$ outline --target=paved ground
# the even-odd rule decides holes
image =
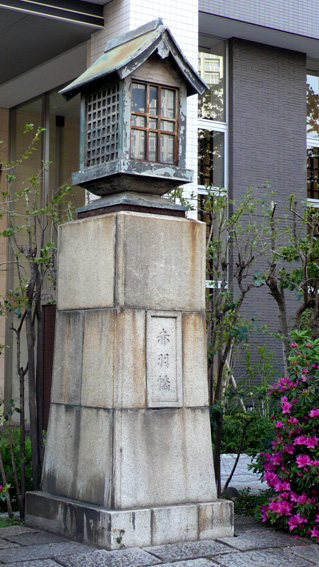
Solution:
[[[144,567],[152,566],[175,567],[311,567],[319,565],[319,546],[306,540],[292,538],[289,534],[280,533],[262,526],[246,518],[237,518],[236,537],[230,537],[199,542],[189,542],[150,547],[144,549],[132,548],[115,551],[100,550],[78,543],[72,542],[45,532],[37,531],[30,528],[16,526],[0,529],[0,564],[9,567]]]
[[[0,529],[0,566],[15,567],[148,567],[157,565],[163,567],[312,567],[319,565],[319,546],[304,539],[296,539],[288,534],[275,531],[249,518],[237,517],[235,521],[236,537],[198,542],[189,542],[151,547],[143,549],[133,548],[114,551],[101,550],[65,539],[45,532],[25,527],[16,526]],[[231,485],[239,489],[249,485],[253,491],[258,491],[262,486],[253,474],[246,470],[249,459],[243,455]],[[225,480],[234,457],[223,456],[223,476]]]
[[[267,488],[267,485],[261,482],[256,474],[248,470],[247,466],[251,463],[251,458],[245,454],[241,455],[233,477],[229,485],[238,489],[239,490],[249,487],[252,494],[258,494],[259,491]],[[221,467],[222,489],[233,467],[236,458],[236,454],[223,454],[221,458]]]

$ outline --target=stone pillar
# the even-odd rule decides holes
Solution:
[[[207,387],[205,333],[205,225],[197,221],[165,215],[134,212],[116,212],[79,220],[60,227],[56,342],[50,415],[41,492],[27,494],[27,525],[48,529],[56,533],[111,549],[134,546],[145,546],[233,535],[232,502],[217,500],[212,459]]]

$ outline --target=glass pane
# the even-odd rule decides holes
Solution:
[[[319,81],[317,75],[307,75],[307,135],[313,137],[318,137],[319,133],[319,116],[318,112],[319,102]]]
[[[156,129],[157,129],[158,125],[158,120],[155,118],[149,118],[149,128]]]
[[[200,129],[199,132],[198,168],[198,181],[199,185],[222,188],[224,187],[224,133]]]
[[[149,135],[149,160],[152,161],[157,161],[157,134],[153,132],[150,132]]]
[[[319,164],[319,148],[314,147],[307,150],[307,194],[308,198],[315,199],[319,199],[319,188],[318,184]]]
[[[161,130],[170,131],[170,132],[174,132],[175,127],[175,123],[170,121],[165,120],[161,120]]]
[[[158,113],[158,88],[156,87],[152,87],[151,85],[150,90],[149,110],[149,113],[152,115],[157,115]]]
[[[146,117],[137,115],[132,115],[132,126],[146,127]]]
[[[161,134],[160,149],[160,162],[162,163],[166,163],[173,164],[174,162],[174,145],[175,137],[170,135],[165,134]]]
[[[146,86],[142,84],[134,83],[132,85],[132,110],[138,112],[146,112]]]
[[[199,73],[206,83],[209,88],[204,94],[199,97],[199,117],[202,118],[220,121],[225,121],[225,41],[218,41],[212,46],[204,47],[200,48],[199,59]],[[207,43],[207,39],[202,38],[203,44]],[[208,43],[212,41],[211,37]]]
[[[170,118],[175,118],[175,91],[174,91],[167,89],[162,88],[161,93],[161,114],[163,117]]]
[[[145,131],[132,129],[131,132],[131,157],[134,159],[145,159],[145,143],[146,135]]]

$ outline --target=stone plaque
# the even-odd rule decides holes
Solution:
[[[169,312],[149,311],[147,314],[147,332],[146,337],[147,343],[146,347],[147,357],[147,401],[148,407],[180,407],[183,405],[182,386],[182,354],[181,313]]]

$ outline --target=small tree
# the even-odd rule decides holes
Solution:
[[[55,288],[56,262],[56,235],[57,227],[63,216],[71,219],[71,210],[67,198],[71,190],[69,186],[62,187],[45,200],[41,192],[44,169],[48,167],[49,163],[43,164],[43,169],[30,177],[19,188],[15,188],[16,177],[15,172],[33,153],[44,129],[40,127],[33,136],[31,143],[25,153],[15,162],[1,164],[5,171],[8,188],[2,192],[2,203],[0,203],[0,214],[7,219],[7,227],[0,234],[8,242],[11,253],[10,266],[15,268],[15,284],[2,300],[2,313],[12,317],[11,329],[15,335],[17,355],[16,373],[19,378],[20,394],[20,403],[21,491],[22,508],[24,511],[25,493],[25,379],[28,378],[30,429],[32,452],[32,473],[34,490],[39,489],[44,452],[42,417],[43,377],[42,361],[43,329],[43,314],[41,295],[44,284]],[[21,345],[23,335],[26,339],[27,353],[26,359],[22,356]],[[33,125],[26,125],[25,133],[33,131]],[[3,269],[8,270],[8,264]]]
[[[242,320],[241,309],[249,291],[260,283],[254,272],[255,262],[267,252],[271,244],[270,235],[266,222],[257,223],[255,215],[257,208],[266,217],[269,209],[267,198],[255,198],[252,190],[246,193],[240,203],[228,202],[226,193],[222,190],[214,191],[208,189],[201,212],[209,226],[207,242],[207,278],[210,282],[207,295],[207,334],[209,389],[210,406],[213,410],[212,431],[214,442],[214,464],[218,493],[221,493],[220,476],[220,457],[223,417],[224,393],[231,356],[236,345],[242,341],[247,342],[249,323]],[[233,213],[229,214],[229,204]]]
[[[308,207],[306,202],[299,206],[293,195],[289,201],[290,221],[287,227],[285,242],[281,245],[281,236],[278,232],[278,223],[275,219],[275,206],[274,206],[270,224],[272,245],[268,268],[264,280],[278,307],[285,369],[285,374],[288,375],[289,341],[289,330],[294,329],[301,329],[306,319],[308,329],[310,328],[313,339],[317,339],[319,332],[318,322],[319,308],[319,210]],[[291,300],[292,294],[298,301],[294,314],[291,309],[289,314],[288,304]]]

